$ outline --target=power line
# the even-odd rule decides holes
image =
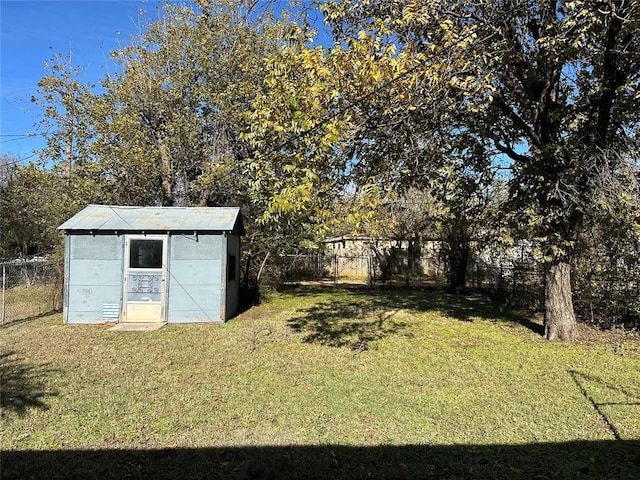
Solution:
[[[16,159],[9,157],[9,159],[1,166],[5,167],[8,167],[20,164],[25,162],[39,155],[37,154],[39,153],[34,153],[26,157],[18,158],[14,158]]]
[[[4,144],[14,142],[18,142],[26,140],[31,137],[22,137],[18,138],[14,138],[10,139],[0,140],[0,144]]]
[[[3,90],[3,93],[9,92],[16,91],[33,90],[38,88],[37,84],[32,86],[24,87],[5,88],[1,89]]]
[[[30,133],[26,133],[24,134],[0,134],[0,137],[30,137],[39,135],[41,134]]]

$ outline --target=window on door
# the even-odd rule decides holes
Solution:
[[[163,240],[157,239],[132,239],[130,242],[130,249],[129,254],[130,263],[129,268],[145,268],[158,269],[162,268],[163,248]]]

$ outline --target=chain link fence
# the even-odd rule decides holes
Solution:
[[[476,260],[470,264],[468,275],[468,285],[478,290],[488,292],[492,299],[502,302],[513,308],[541,311],[544,305],[543,272],[539,264],[532,262],[519,262],[502,265],[492,265]]]
[[[372,251],[370,255],[328,254],[314,254],[282,255],[282,261],[286,281],[315,280],[323,280],[338,284],[355,282],[369,285],[382,284],[393,281],[415,286],[421,286],[425,284],[446,286],[446,281],[441,259],[433,256],[421,256],[409,260],[406,255],[377,255]],[[493,298],[515,308],[539,310],[543,308],[543,274],[540,266],[532,262],[519,262],[502,265],[491,265],[475,259],[469,263],[467,275],[467,287],[473,289],[486,292]]]
[[[600,263],[596,260],[591,261],[588,269],[583,268],[577,270],[574,276],[574,307],[577,315],[586,322],[606,328],[627,328],[640,331],[640,272],[637,267],[639,259],[633,259],[632,263],[619,262],[613,266],[609,263]]]
[[[320,280],[337,282],[344,281],[347,276],[352,280],[356,278],[360,279],[363,283],[366,282],[370,274],[371,264],[371,260],[369,256],[359,255],[309,254],[300,254],[296,255],[285,255],[281,256],[286,281],[298,281],[305,280],[320,281]]]
[[[0,324],[4,326],[13,323],[33,318],[58,311],[62,308],[62,292],[63,270],[62,265],[56,262],[44,261],[15,261],[0,263]]]
[[[406,255],[377,255],[373,251],[368,255],[329,254],[293,255],[283,256],[285,279],[289,281],[312,280],[336,284],[388,285],[393,283],[419,287],[426,285],[445,287],[446,283],[440,258],[431,256],[420,256],[409,261]],[[576,265],[572,280],[574,307],[576,315],[580,321],[606,328],[623,327],[638,330],[640,326],[640,270],[635,261],[618,262],[613,265],[592,261],[589,269],[580,264]],[[544,274],[543,265],[533,260],[495,262],[491,264],[475,257],[469,264],[467,275],[467,288],[486,293],[493,299],[515,309],[541,313],[544,309]]]
[[[372,285],[388,282],[393,280],[413,283],[423,281],[428,276],[436,276],[442,271],[438,259],[430,256],[419,257],[414,259],[410,262],[406,256],[394,255],[380,255],[371,250],[370,254],[309,254],[287,255],[281,256],[286,281],[317,280],[331,281],[335,284],[347,284],[356,283]]]

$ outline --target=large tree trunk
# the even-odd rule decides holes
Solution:
[[[445,265],[449,291],[457,294],[464,293],[466,289],[466,279],[470,250],[470,236],[466,229],[455,229],[446,234],[445,255]]]
[[[554,340],[571,341],[575,338],[577,327],[577,323],[573,307],[572,296],[570,259],[566,256],[562,256],[559,258],[555,258],[546,266],[545,273],[544,296],[545,294],[544,315],[544,325],[545,337],[549,340]]]
[[[174,206],[175,201],[174,194],[174,188],[171,165],[172,165],[169,149],[165,142],[161,139],[157,137],[157,143],[161,161],[160,169],[162,177],[161,178],[162,202],[162,206]]]

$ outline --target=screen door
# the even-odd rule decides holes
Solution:
[[[126,237],[125,244],[125,268],[123,314],[123,321],[130,322],[163,322],[165,317],[165,294],[166,250],[167,236],[135,236],[131,235]]]

